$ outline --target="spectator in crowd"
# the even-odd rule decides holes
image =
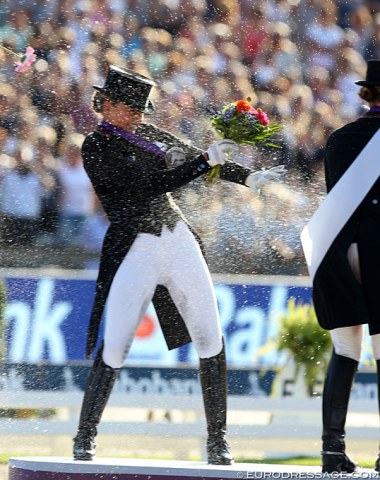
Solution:
[[[93,190],[89,179],[84,169],[81,154],[81,143],[84,139],[79,135],[68,139],[67,146],[67,150],[64,154],[57,172],[60,187],[59,210],[59,224],[58,241],[61,245],[78,247],[82,244],[83,238],[83,227],[87,217],[92,213],[93,207]]]
[[[17,108],[17,101],[16,103],[17,92],[13,86],[5,83],[0,85],[0,126],[7,129],[11,135],[15,135],[15,129],[17,122],[19,118]]]
[[[265,14],[261,6],[255,5],[250,2],[247,2],[247,6],[245,10],[245,15],[246,21],[241,33],[242,49],[242,54],[244,62],[248,65],[254,65],[256,59],[260,52],[266,51],[265,44],[269,36],[268,24],[265,17]]]
[[[373,58],[380,58],[380,12],[373,17],[373,34],[368,38],[368,42],[365,48],[364,58],[367,60]]]
[[[107,229],[108,229],[109,223],[108,218],[96,196],[94,200],[95,205],[92,213],[87,217],[84,225],[82,231],[82,236],[83,248],[88,252],[99,253],[101,249]]]
[[[6,173],[2,180],[0,187],[0,210],[2,218],[2,242],[8,245],[31,245],[35,239],[38,231],[38,225],[41,212],[42,200],[44,191],[41,183],[37,175],[33,172],[30,158],[25,158],[22,150],[18,150],[15,155],[15,168]]]
[[[374,27],[370,10],[367,5],[359,4],[351,10],[348,16],[348,24],[349,28],[355,32],[355,48],[359,55],[366,57],[366,49],[368,44],[370,40],[373,35]]]
[[[54,156],[53,148],[55,144],[56,136],[56,132],[52,127],[42,126],[37,131],[37,138],[35,148],[35,154],[34,169],[44,187],[44,194],[42,200],[42,204],[39,224],[38,241],[38,245],[54,245],[56,241],[58,233],[59,215],[59,203],[60,187],[57,169],[57,160]]]
[[[10,134],[9,130],[1,126],[0,127],[0,151],[3,158],[2,162],[0,164],[0,179],[2,176],[1,168],[7,168],[7,159],[15,152],[16,146],[14,137]]]
[[[336,55],[336,50],[343,46],[345,38],[344,31],[336,22],[337,8],[334,2],[330,0],[326,0],[316,12],[315,20],[306,27],[305,36],[310,45],[310,51],[311,55],[308,61],[309,65],[313,64],[331,70],[334,66]]]

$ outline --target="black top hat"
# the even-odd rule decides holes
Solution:
[[[367,65],[367,71],[366,80],[362,81],[360,81],[354,82],[358,85],[363,86],[380,85],[380,60],[368,60]]]
[[[111,65],[109,69],[105,83],[103,87],[97,86],[92,86],[98,91],[103,93],[112,99],[130,106],[139,111],[146,113],[153,113],[154,109],[154,104],[148,99],[152,87],[156,85],[154,81],[129,69]]]

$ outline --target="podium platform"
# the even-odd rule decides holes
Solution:
[[[254,479],[258,480],[301,479],[313,480],[315,478],[325,478],[326,474],[322,476],[320,467],[316,467],[243,463],[236,463],[230,466],[219,466],[209,465],[204,462],[180,461],[141,459],[131,459],[99,458],[91,462],[74,461],[70,458],[62,457],[25,457],[21,458],[11,458],[9,462],[9,480],[183,480],[197,480]],[[377,478],[375,470],[361,469],[353,475],[344,475],[344,477],[363,478]]]

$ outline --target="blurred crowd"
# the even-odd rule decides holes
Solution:
[[[216,273],[306,274],[299,236],[300,231],[324,196],[323,152],[326,139],[330,132],[365,112],[354,81],[365,78],[366,59],[380,58],[380,0],[33,0],[7,0],[0,5],[0,38],[3,45],[19,53],[31,45],[39,57],[26,73],[15,73],[12,57],[0,50],[0,184],[1,248],[38,245],[44,248],[70,248],[99,253],[107,221],[83,169],[80,150],[84,136],[94,128],[98,119],[91,109],[92,85],[102,85],[110,63],[131,68],[154,79],[158,85],[153,94],[156,111],[147,120],[204,149],[218,137],[211,128],[210,115],[227,103],[250,97],[254,106],[262,108],[272,120],[284,124],[284,129],[276,140],[280,148],[241,147],[240,162],[258,169],[280,164],[287,164],[288,172],[283,183],[267,186],[257,198],[245,187],[221,183],[209,185],[200,179],[176,194],[181,206],[203,239],[211,270]]]

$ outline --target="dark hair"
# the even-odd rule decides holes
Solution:
[[[367,86],[363,86],[360,90],[359,93],[359,97],[368,102],[380,102],[380,85],[371,85]]]
[[[118,103],[103,93],[98,91],[97,91],[93,93],[92,102],[92,109],[97,113],[101,114],[103,111],[104,101],[108,101],[112,103]]]

